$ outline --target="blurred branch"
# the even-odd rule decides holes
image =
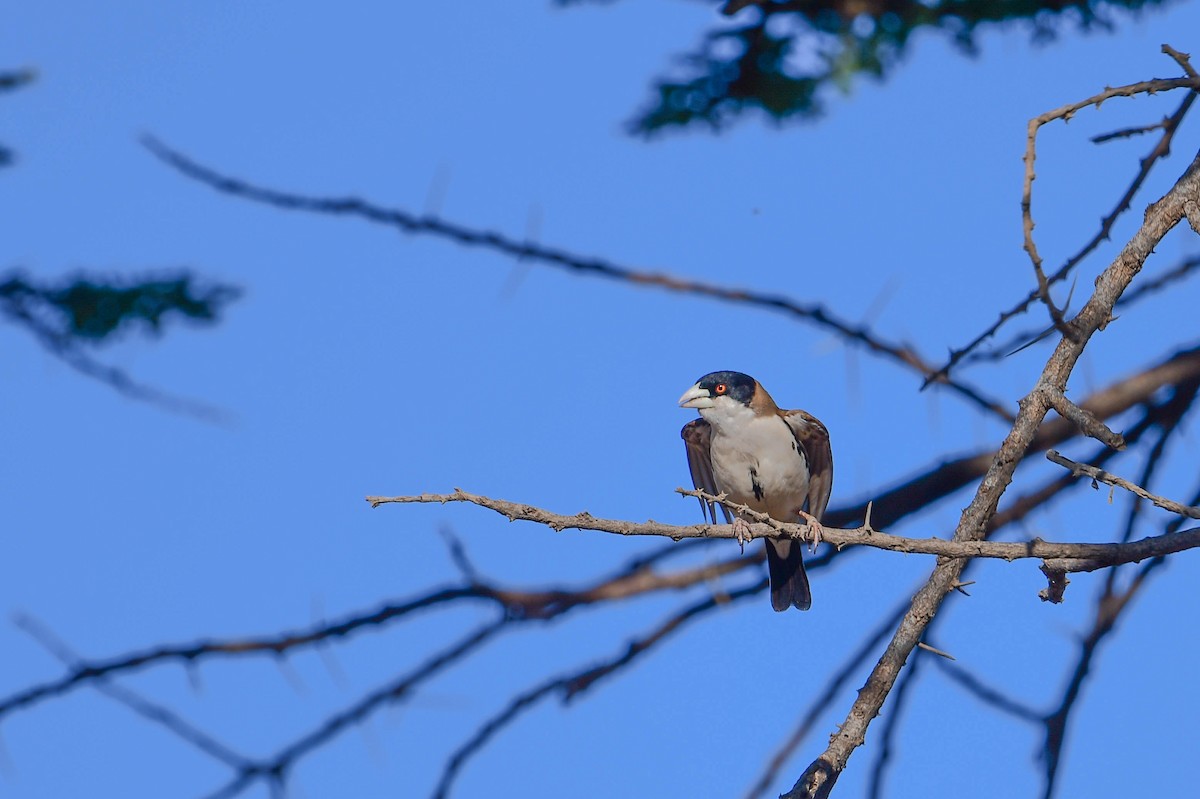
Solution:
[[[766,794],[787,761],[808,736],[823,713],[827,711],[854,674],[873,653],[903,616],[908,602],[902,602],[890,613],[857,649],[851,653],[835,671],[823,690],[812,700],[793,733],[773,754],[759,778],[745,795],[745,799],[756,799]]]
[[[895,741],[896,732],[899,728],[911,689],[916,682],[923,662],[926,658],[916,658],[900,677],[890,697],[889,710],[883,721],[877,753],[869,778],[868,799],[880,799],[883,795],[883,783],[896,746]],[[946,658],[933,658],[937,660],[946,660]]]
[[[91,681],[91,687],[148,720],[165,728],[211,757],[232,767],[238,768],[248,762],[248,758],[242,756],[174,713],[103,677],[99,677]],[[15,625],[27,633],[69,668],[78,669],[81,662],[78,656],[43,624],[31,617],[21,614],[14,621]]]
[[[79,661],[63,678],[35,686],[0,699],[0,718],[16,710],[29,707],[45,699],[63,694],[82,684],[105,676],[139,670],[147,666],[169,661],[178,661],[188,664],[216,657],[240,657],[250,655],[281,655],[332,640],[344,639],[365,630],[384,627],[390,623],[424,610],[461,601],[482,602],[498,606],[503,616],[511,622],[553,619],[575,608],[600,602],[624,599],[662,590],[678,590],[707,582],[735,572],[755,563],[753,558],[733,558],[707,566],[691,567],[668,573],[656,573],[644,567],[628,568],[581,589],[554,589],[539,591],[523,591],[478,584],[436,589],[406,602],[386,604],[372,611],[353,614],[339,621],[263,637],[200,641],[186,644],[165,645],[100,661]]]
[[[1109,575],[1096,601],[1092,626],[1087,635],[1080,641],[1078,658],[1065,687],[1059,706],[1045,717],[1046,734],[1043,751],[1044,777],[1044,799],[1051,799],[1054,793],[1062,751],[1065,743],[1070,715],[1082,692],[1083,685],[1098,654],[1099,645],[1113,632],[1120,615],[1158,569],[1168,562],[1162,558],[1155,558],[1140,567],[1134,578],[1122,592],[1116,588],[1115,570]],[[1143,481],[1147,483],[1159,461],[1163,448],[1157,445],[1148,456]],[[1183,519],[1177,516],[1165,525],[1163,534],[1174,534],[1183,525]],[[1126,528],[1126,537],[1130,534],[1137,509],[1136,504]],[[1200,489],[1193,494],[1191,505],[1200,505]]]
[[[507,620],[502,618],[483,625],[432,656],[410,671],[367,694],[351,705],[329,717],[311,731],[278,750],[275,755],[256,763],[247,763],[237,768],[235,776],[221,788],[208,795],[208,799],[226,799],[238,795],[259,780],[265,780],[281,787],[286,784],[288,773],[294,764],[311,751],[326,744],[347,728],[359,723],[380,707],[408,697],[420,684],[429,680],[477,649],[506,626]]]
[[[0,71],[0,93],[12,91],[31,83],[36,77],[35,71],[31,69]],[[10,165],[15,157],[13,151],[7,147],[0,144],[0,168]]]
[[[1023,313],[1040,298],[1048,304],[1055,327],[1061,328],[1063,324],[1061,314],[1051,300],[1048,289],[1062,280],[1103,241],[1109,239],[1114,222],[1125,212],[1157,161],[1169,154],[1172,140],[1179,125],[1194,101],[1200,82],[1183,55],[1164,44],[1163,51],[1172,56],[1185,72],[1186,77],[1169,80],[1151,80],[1108,89],[1085,100],[1066,105],[1030,120],[1028,128],[1023,195],[1021,205],[1026,250],[1034,265],[1039,286],[1013,308],[1001,313],[997,321],[963,348],[951,351],[949,361],[933,373],[933,378],[947,377],[953,368],[1010,320]],[[1091,106],[1098,108],[1105,100],[1117,97],[1172,90],[1176,88],[1191,88],[1176,111],[1162,123],[1163,133],[1146,158],[1141,160],[1138,173],[1110,213],[1102,218],[1100,229],[1083,247],[1052,275],[1046,276],[1042,270],[1042,260],[1032,239],[1034,225],[1031,207],[1032,185],[1034,178],[1035,141],[1038,130],[1046,123],[1060,119],[1066,122],[1078,111]],[[927,378],[925,387],[934,381]]]
[[[549,679],[513,698],[501,711],[484,722],[475,733],[449,757],[433,795],[438,799],[446,798],[454,781],[466,762],[479,751],[500,731],[549,695],[559,693],[564,704],[593,686],[596,682],[626,666],[671,634],[681,629],[689,622],[717,608],[731,605],[763,592],[768,582],[764,579],[753,584],[727,593],[717,594],[687,607],[670,616],[648,633],[629,642],[624,652],[595,666],[564,676]]]
[[[598,258],[583,256],[506,236],[502,233],[465,227],[429,214],[417,215],[401,209],[386,208],[355,197],[327,198],[284,192],[255,185],[206,167],[148,135],[142,143],[157,157],[181,173],[224,193],[283,209],[339,216],[350,216],[393,227],[411,235],[425,234],[448,239],[461,245],[483,247],[523,261],[538,262],[574,272],[670,291],[779,312],[811,323],[916,372],[928,383],[939,383],[999,418],[1011,422],[1013,415],[1004,404],[963,383],[935,375],[932,368],[911,346],[884,340],[865,326],[842,319],[818,303],[807,304],[779,295],[686,279],[663,273],[641,271]]]
[[[1044,715],[1023,703],[1008,696],[984,683],[960,664],[940,658],[937,663],[943,673],[983,703],[1012,717],[1032,723],[1043,723]]]
[[[1049,799],[1053,796],[1070,714],[1081,695],[1083,685],[1098,654],[1099,646],[1115,628],[1116,622],[1122,612],[1145,584],[1148,578],[1156,568],[1164,563],[1164,559],[1154,559],[1144,565],[1130,585],[1122,592],[1112,593],[1105,591],[1097,601],[1091,629],[1079,644],[1079,657],[1065,687],[1062,700],[1057,708],[1045,718],[1046,735],[1042,755],[1044,767],[1044,799]]]
[[[180,318],[199,324],[213,324],[241,291],[227,284],[201,284],[190,272],[182,271],[155,277],[129,278],[101,278],[79,274],[53,284],[38,284],[18,269],[0,276],[0,315],[31,333],[46,350],[82,374],[102,382],[123,395],[170,410],[220,422],[226,413],[202,402],[178,397],[138,382],[119,368],[101,363],[84,351],[84,345],[96,346],[132,331],[154,336],[161,335],[166,324]]]

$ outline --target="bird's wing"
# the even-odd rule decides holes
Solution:
[[[780,411],[781,416],[788,425],[805,455],[808,463],[809,481],[807,494],[808,512],[819,520],[825,511],[831,494],[833,474],[833,461],[828,430],[822,423],[810,414],[802,410]]]
[[[699,418],[686,424],[681,431],[681,437],[685,442],[689,468],[695,488],[714,495],[720,493],[714,478],[711,461],[711,427],[707,421]],[[716,511],[715,504],[701,499],[700,503],[706,519],[716,523]],[[727,522],[732,521],[729,512],[722,505],[721,509]]]

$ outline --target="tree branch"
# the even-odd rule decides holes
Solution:
[[[822,540],[836,547],[863,546],[912,554],[924,554],[956,559],[979,557],[1013,560],[1028,559],[1099,562],[1109,566],[1175,553],[1200,546],[1200,528],[1126,543],[1058,543],[1035,539],[1023,542],[997,542],[971,539],[911,538],[886,534],[866,525],[856,528],[823,527]],[[451,493],[386,497],[376,496],[366,497],[373,507],[389,504],[465,502],[489,509],[514,521],[531,521],[559,532],[569,529],[587,530],[634,536],[657,536],[675,539],[692,538],[736,539],[732,525],[703,524],[679,526],[654,521],[636,522],[595,517],[586,511],[571,515],[558,514],[529,504],[491,498],[456,489]],[[779,522],[744,505],[730,502],[723,496],[679,488],[677,493],[715,501],[758,521],[748,527],[750,538],[790,538],[806,540],[808,525]]]
[[[590,688],[599,680],[617,671],[693,620],[718,607],[728,605],[761,593],[768,587],[765,579],[743,588],[713,596],[685,608],[669,617],[645,635],[630,641],[623,653],[592,667],[563,676],[551,678],[516,696],[499,712],[484,722],[472,736],[449,757],[433,795],[436,799],[446,799],[454,781],[468,760],[479,752],[500,731],[545,698],[555,693],[560,693],[564,703]]]
[[[1062,337],[1033,389],[1020,401],[1017,419],[960,520],[954,535],[955,542],[977,542],[987,535],[991,518],[1017,467],[1030,448],[1051,405],[1050,393],[1065,391],[1067,381],[1091,336],[1110,321],[1115,303],[1165,235],[1185,217],[1185,204],[1197,202],[1200,192],[1200,158],[1196,159],[1163,198],[1149,207],[1141,227],[1096,281],[1093,295],[1071,323],[1072,335]],[[967,561],[943,558],[938,563],[925,586],[915,595],[908,613],[854,703],[846,719],[823,754],[813,762],[788,795],[788,799],[812,799],[827,796],[855,750],[865,741],[866,730],[883,704],[903,666],[948,592],[952,591]],[[1191,79],[1181,85],[1192,86]]]
[[[1047,459],[1070,470],[1073,476],[1087,476],[1110,485],[1122,488],[1144,499],[1151,501],[1154,505],[1174,513],[1193,519],[1200,519],[1200,508],[1188,506],[1153,494],[1136,484],[1098,468],[1076,462],[1065,457],[1053,449],[1046,453]]]
[[[1102,242],[1109,238],[1115,221],[1125,212],[1157,161],[1169,154],[1172,140],[1183,118],[1190,108],[1200,87],[1200,80],[1182,55],[1165,44],[1163,50],[1180,64],[1188,76],[1170,81],[1145,81],[1114,89],[1110,88],[1083,101],[1067,105],[1031,120],[1025,158],[1026,169],[1022,203],[1023,225],[1027,248],[1038,272],[1038,287],[1012,308],[1001,313],[997,321],[961,349],[952,350],[948,361],[934,373],[934,378],[946,377],[957,364],[998,331],[1005,323],[1026,311],[1032,303],[1044,296],[1048,298],[1049,287],[1063,279]],[[1067,121],[1077,112],[1093,104],[1098,108],[1103,101],[1118,96],[1132,96],[1139,93],[1169,90],[1174,88],[1191,88],[1177,110],[1162,125],[1163,133],[1147,157],[1141,160],[1138,173],[1110,213],[1103,218],[1096,234],[1054,274],[1047,278],[1040,270],[1041,260],[1032,241],[1031,193],[1033,180],[1034,138],[1038,127],[1056,119]],[[1058,327],[1062,321],[1056,318],[1054,327]]]

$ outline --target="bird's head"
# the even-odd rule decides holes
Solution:
[[[735,414],[749,408],[752,401],[761,388],[755,379],[743,373],[731,371],[718,371],[705,375],[683,394],[679,400],[680,407],[697,409],[708,421],[717,421],[719,417]]]

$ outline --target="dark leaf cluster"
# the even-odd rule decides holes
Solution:
[[[0,279],[0,311],[10,319],[29,328],[45,342],[63,345],[72,340],[94,344],[110,339],[120,332],[135,329],[158,335],[168,319],[184,318],[201,323],[215,322],[226,305],[240,294],[239,288],[224,284],[203,284],[188,271],[148,278],[101,278],[79,274],[57,283],[37,283],[18,270]]]
[[[923,27],[948,34],[966,54],[976,53],[978,28],[990,24],[1025,24],[1037,42],[1052,39],[1063,26],[1073,25],[1083,30],[1111,28],[1111,10],[1135,11],[1162,4],[1164,0],[897,0],[731,0],[722,7],[728,13],[738,12],[738,21],[707,32],[697,50],[681,57],[678,75],[657,81],[653,103],[630,123],[631,131],[646,136],[669,128],[700,124],[719,131],[749,110],[759,110],[775,121],[817,118],[823,111],[822,97],[830,86],[846,92],[860,75],[884,79],[905,54],[912,35]]]

